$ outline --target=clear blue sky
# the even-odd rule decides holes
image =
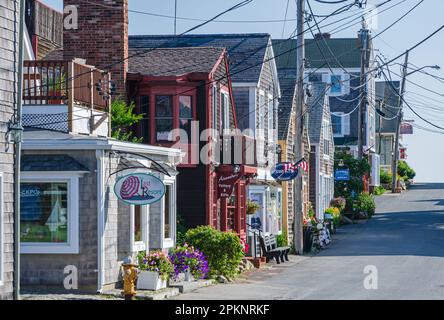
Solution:
[[[423,38],[443,24],[444,1],[432,0],[425,0],[420,6],[403,20],[375,40],[375,47],[389,59],[396,56]],[[405,136],[404,142],[408,145],[409,162],[417,172],[417,181],[426,182],[444,182],[444,170],[442,164],[444,157],[443,134],[433,133],[414,128],[416,133],[412,136]],[[426,75],[417,72],[409,77],[411,81],[442,94],[438,95],[420,88],[411,83],[407,84],[407,99],[416,110],[427,119],[444,127],[444,81],[440,82]],[[252,3],[220,18],[227,20],[275,20],[284,18],[287,0],[254,0]],[[444,31],[410,53],[410,60],[416,67],[439,64],[443,69],[439,71],[429,70],[433,74],[444,78]],[[234,33],[267,32],[275,38],[282,38],[283,23],[219,23],[213,22],[195,31],[198,33]],[[239,2],[239,0],[213,1],[209,0],[178,0],[178,17],[207,19]],[[173,34],[173,19],[130,13],[130,34]],[[420,0],[394,0],[381,8],[380,11],[402,1],[400,5],[378,15],[376,33],[389,25],[416,4]],[[155,1],[151,0],[130,0],[130,9],[170,16],[174,14],[174,0]],[[333,11],[338,5],[318,4],[311,0],[312,6],[316,14],[325,14]],[[355,37],[360,27],[358,24],[350,28],[333,35],[333,37]],[[177,20],[178,34],[199,23],[194,21]],[[293,20],[296,16],[295,0],[290,0],[287,18]],[[287,21],[283,35],[287,38],[295,28],[295,21]],[[411,112],[406,110],[405,118],[414,119],[417,124],[426,127],[430,126],[414,116]],[[48,4],[61,10],[63,0],[42,0]],[[339,16],[331,18],[324,23],[338,20],[351,14],[347,12]],[[384,0],[368,0],[369,4],[380,3]],[[399,67],[393,66],[392,70],[400,74]],[[337,25],[322,29],[328,32]]]

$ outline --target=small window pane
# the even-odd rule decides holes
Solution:
[[[156,126],[156,141],[172,141],[172,135],[171,131],[173,130],[173,101],[172,96],[156,96],[156,106],[155,110],[156,120],[155,122]]]
[[[179,101],[179,106],[180,106],[179,110],[179,114],[180,118],[192,119],[192,97],[190,96],[180,96]]]
[[[342,119],[340,116],[332,115],[332,126],[333,134],[337,135],[341,135],[342,133]]]
[[[171,195],[171,190],[172,186],[168,185],[167,184],[164,199],[165,203],[164,218],[164,239],[168,239],[172,238],[171,221],[171,205],[172,205],[170,197]]]
[[[331,75],[331,93],[341,93],[341,76],[339,75]]]
[[[21,183],[21,198],[20,202],[21,208],[21,241],[35,243],[68,243],[68,187],[67,183]]]
[[[168,117],[172,117],[173,115],[173,109],[172,96],[156,96],[156,118]]]
[[[142,213],[141,206],[135,206],[134,209],[134,240],[135,242],[139,242],[142,241]]]

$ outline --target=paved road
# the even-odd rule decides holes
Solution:
[[[444,299],[444,184],[418,184],[409,191],[401,195],[387,195],[377,198],[377,215],[367,223],[343,227],[335,237],[335,241],[328,249],[313,257],[293,257],[291,263],[273,266],[269,271],[255,271],[246,279],[237,283],[204,288],[192,293],[181,295],[177,299],[346,299]],[[367,265],[377,267],[378,289],[370,291],[364,287],[364,270]]]

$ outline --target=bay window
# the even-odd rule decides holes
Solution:
[[[143,142],[145,142],[149,143],[150,139],[150,97],[148,96],[142,96],[140,97],[139,106],[139,114],[143,114],[143,118],[140,122],[140,126],[141,136],[143,138]]]
[[[25,173],[22,175],[20,201],[21,235],[20,233],[22,253],[78,253],[79,248],[78,229],[78,215],[79,199],[78,176],[73,175],[72,173],[60,174],[52,172],[51,175]]]

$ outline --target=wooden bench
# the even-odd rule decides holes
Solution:
[[[281,261],[282,262],[289,261],[288,256],[290,250],[290,246],[282,247],[277,247],[277,240],[275,236],[271,235],[267,235],[265,236],[261,236],[260,239],[260,243],[263,255],[266,257],[268,263],[273,257],[279,265]]]

